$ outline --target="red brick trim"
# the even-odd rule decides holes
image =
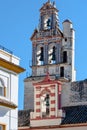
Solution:
[[[36,102],[36,105],[40,105],[40,102]]]
[[[51,100],[51,104],[55,104],[55,100]]]
[[[51,115],[51,118],[55,118],[55,115]]]
[[[51,108],[51,111],[55,111],[55,108]]]
[[[40,109],[36,109],[36,112],[41,112],[41,110]]]
[[[51,88],[55,88],[55,85],[50,85]]]
[[[40,94],[36,94],[36,98],[40,98]]]
[[[40,119],[41,117],[40,116],[36,116],[36,119]]]
[[[55,95],[55,93],[51,93],[51,97],[54,97]]]
[[[59,119],[63,117],[53,117],[43,118],[39,117],[41,118],[36,119],[38,118],[32,119],[30,120],[47,120],[50,119],[48,120],[53,119]]]

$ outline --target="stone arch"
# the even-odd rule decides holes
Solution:
[[[45,89],[41,91],[40,96],[44,94],[49,94],[50,96],[51,92],[49,89],[45,88]]]

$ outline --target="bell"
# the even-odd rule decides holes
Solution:
[[[49,106],[49,100],[46,101],[46,106]]]
[[[42,53],[40,56],[40,59],[38,60],[43,61],[44,59],[44,57]]]
[[[49,27],[51,22],[50,19],[48,19],[47,24],[48,28]]]
[[[56,60],[56,57],[54,53],[52,56],[52,59],[50,60]]]

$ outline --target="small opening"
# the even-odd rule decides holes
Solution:
[[[64,67],[60,67],[60,77],[64,77]]]
[[[49,94],[47,94],[45,99],[46,103],[46,115],[49,115],[49,105],[50,107],[49,98]]]
[[[53,46],[52,51],[52,60],[51,58],[52,62],[52,63],[56,63],[56,48],[57,47]]]
[[[40,59],[39,59],[42,66],[44,63],[44,48],[42,46],[40,49],[41,53],[40,54]]]
[[[65,38],[65,42],[67,42],[67,38]]]
[[[64,51],[63,54],[63,63],[67,62],[67,51]]]

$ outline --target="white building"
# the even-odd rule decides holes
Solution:
[[[20,73],[24,71],[24,69],[19,66],[19,63],[20,59],[12,54],[12,52],[1,46],[0,47],[0,130],[17,130],[18,128],[18,107],[17,109],[18,105],[18,79],[19,79],[18,77]]]

